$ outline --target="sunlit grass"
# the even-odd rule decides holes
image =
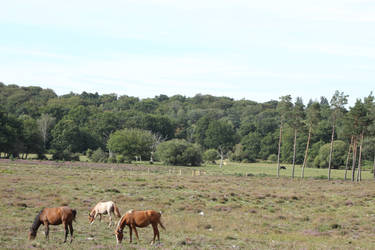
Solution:
[[[11,163],[2,161],[0,165],[0,220],[3,225],[0,229],[0,248],[23,249],[33,247],[47,249],[72,248],[70,249],[116,248],[116,243],[113,232],[114,228],[107,229],[108,218],[89,226],[87,215],[90,209],[99,201],[112,200],[117,203],[122,213],[130,209],[153,209],[163,211],[162,220],[167,230],[161,230],[161,244],[153,248],[149,244],[152,238],[152,228],[139,229],[141,243],[128,245],[128,234],[121,246],[125,249],[142,249],[149,248],[176,249],[240,248],[247,249],[370,249],[375,248],[374,232],[375,214],[375,181],[365,180],[360,183],[335,179],[331,181],[318,179],[314,177],[327,174],[326,169],[306,169],[306,179],[276,178],[276,164],[227,164],[221,169],[216,165],[197,167],[176,167],[140,164],[136,165],[97,164],[85,165],[81,163],[62,163],[50,162],[55,165],[43,165],[37,162],[24,163],[17,161]],[[51,226],[50,241],[46,242],[41,227],[35,241],[27,241],[27,233],[37,212],[44,206],[58,206],[66,204],[78,210],[77,221],[74,225],[75,239],[71,245],[62,243],[64,234],[61,226]],[[289,176],[291,169],[287,164],[287,170],[283,170],[282,175]],[[193,170],[200,170],[200,176],[192,176]],[[333,171],[334,176],[340,177],[342,172]],[[253,174],[245,177],[246,172]]]

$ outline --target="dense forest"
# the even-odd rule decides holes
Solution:
[[[375,105],[372,93],[362,99],[358,99],[353,107],[347,107],[347,95],[337,91],[330,97],[322,97],[318,100],[310,100],[305,104],[301,98],[293,98],[289,95],[262,103],[246,100],[235,100],[231,98],[197,94],[193,97],[160,95],[153,98],[142,99],[125,95],[89,93],[84,92],[80,94],[72,93],[59,96],[52,90],[38,87],[24,87],[0,83],[0,150],[2,157],[26,158],[29,154],[37,154],[39,158],[45,158],[46,153],[53,155],[53,159],[71,160],[76,158],[78,154],[86,154],[94,161],[129,162],[136,159],[149,160],[160,160],[168,164],[198,165],[204,160],[211,161],[228,158],[233,161],[250,162],[262,160],[303,165],[307,167],[332,168],[351,168],[358,161],[375,161]]]

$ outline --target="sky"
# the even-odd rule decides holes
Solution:
[[[0,0],[2,11],[0,17],[0,82],[25,86],[38,86],[52,89],[58,94],[89,92],[103,94],[113,93],[143,98],[152,97],[162,94],[193,96],[199,93],[264,102],[289,94],[294,98],[302,97],[305,102],[325,96],[330,100],[336,89],[349,95],[349,104],[353,104],[357,98],[368,96],[375,88],[375,0],[256,0],[105,0],[66,0],[62,1],[48,0]]]

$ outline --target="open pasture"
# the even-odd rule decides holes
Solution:
[[[192,176],[192,168],[175,168],[160,166],[148,166],[96,164],[62,164],[50,162],[38,163],[39,162],[3,161],[0,164],[0,248],[86,249],[115,248],[114,226],[108,230],[108,216],[101,223],[97,220],[91,227],[88,221],[88,212],[99,201],[112,200],[118,205],[122,214],[130,209],[153,209],[162,211],[162,221],[167,230],[160,230],[161,242],[153,246],[148,245],[153,235],[151,227],[139,230],[140,244],[135,241],[129,245],[128,229],[125,230],[123,244],[117,248],[136,249],[154,248],[167,249],[306,249],[375,249],[375,181],[371,180],[371,174],[364,172],[365,180],[359,183],[354,183],[337,179],[330,181],[311,178],[303,180],[283,177],[279,178],[266,175],[274,173],[274,167],[260,166],[224,166],[222,170],[215,166],[196,168],[208,172],[199,176]],[[61,206],[68,205],[77,210],[77,222],[73,223],[75,239],[72,244],[62,244],[64,234],[62,226],[50,226],[50,242],[45,241],[43,225],[39,230],[35,241],[27,241],[27,234],[35,216],[43,207]],[[334,171],[334,177],[341,178],[342,172]],[[307,169],[307,176],[311,176],[312,169]],[[286,176],[290,170],[289,166],[286,172],[281,173]],[[244,176],[250,173],[254,176]]]

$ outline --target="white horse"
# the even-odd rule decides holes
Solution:
[[[111,201],[106,201],[108,202],[100,202],[93,208],[89,214],[89,219],[90,225],[93,224],[97,216],[99,216],[99,221],[101,221],[101,216],[108,213],[110,221],[108,228],[109,227],[112,225],[112,218],[111,213],[113,213],[119,218],[121,218],[121,215],[118,208],[115,204],[115,203]]]

